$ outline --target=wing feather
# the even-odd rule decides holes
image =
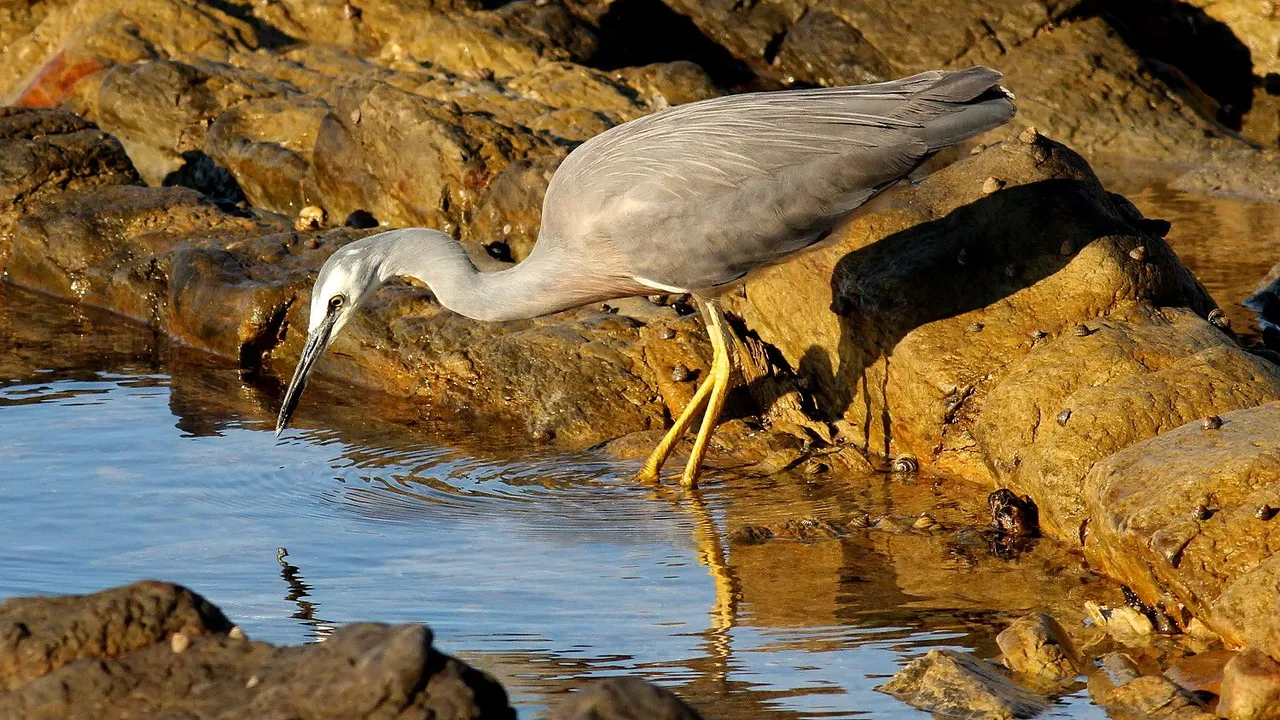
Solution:
[[[807,246],[868,199],[910,172],[932,152],[1007,121],[1014,111],[1006,93],[998,89],[1000,74],[985,67],[953,72],[930,72],[895,81],[862,86],[734,95],[679,106],[620,125],[587,141],[572,152],[555,174],[544,201],[542,243],[544,239],[585,256],[611,257],[622,265],[610,271],[668,286],[697,290],[722,284]]]

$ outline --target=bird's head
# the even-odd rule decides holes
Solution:
[[[287,425],[296,407],[314,364],[361,305],[383,282],[377,263],[372,259],[367,239],[346,245],[334,253],[322,266],[312,290],[307,339],[281,407],[276,426],[276,436],[280,434]]]

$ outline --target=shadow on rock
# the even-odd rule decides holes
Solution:
[[[869,402],[875,391],[869,386],[878,381],[882,394],[889,379],[893,348],[910,332],[921,326],[992,305],[1062,269],[1075,253],[1059,253],[1062,246],[1082,247],[1103,236],[1133,232],[1123,222],[1100,212],[1089,196],[1085,182],[1057,178],[1008,189],[959,208],[942,219],[914,226],[844,255],[836,265],[831,279],[832,310],[840,319],[839,361],[832,363],[826,348],[814,345],[801,360],[799,371],[819,378],[819,386],[831,389],[820,397],[819,408],[830,419],[843,417],[854,399],[854,389],[861,386],[865,412],[863,429],[870,450],[889,455],[892,437],[892,412],[887,403],[875,419]],[[877,380],[868,375],[867,368],[883,358],[887,371]],[[1068,228],[1063,235],[1053,231]]]

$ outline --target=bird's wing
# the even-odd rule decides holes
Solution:
[[[671,287],[703,289],[734,280],[749,270],[807,246],[843,216],[909,172],[934,151],[1008,120],[1013,106],[996,86],[1001,74],[983,67],[957,72],[931,72],[896,81],[863,86],[735,95],[679,106],[621,125],[593,138],[572,152],[554,176],[544,203],[544,235],[567,245],[588,237],[598,251],[604,243],[633,276]]]

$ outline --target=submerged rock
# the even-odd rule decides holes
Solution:
[[[1043,613],[1036,613],[1016,620],[997,636],[997,643],[1003,655],[1003,665],[1016,672],[1049,685],[1071,683],[1080,672],[1080,662],[1065,631],[1057,621]]]
[[[1047,700],[1013,683],[994,666],[971,655],[952,650],[936,649],[909,664],[877,690],[890,694],[919,709],[949,717],[1000,720],[1034,717],[1048,708]]]
[[[562,720],[700,720],[701,715],[672,692],[641,679],[624,677],[598,681],[574,696],[556,716]]]
[[[1091,679],[1089,689],[1094,701],[1106,708],[1109,717],[1119,720],[1142,720],[1148,718],[1156,718],[1176,720],[1213,720],[1216,716],[1207,712],[1198,699],[1165,677],[1148,675],[1129,679],[1120,684],[1113,685],[1109,680],[1101,679],[1096,682]]]
[[[1224,669],[1219,702],[1217,708],[1218,714],[1231,720],[1275,720],[1280,717],[1280,662],[1255,648],[1247,648],[1227,663]]]

